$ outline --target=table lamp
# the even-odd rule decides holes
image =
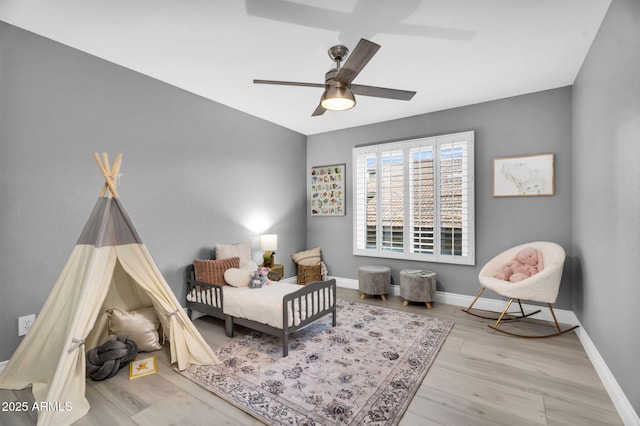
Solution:
[[[261,248],[264,252],[263,257],[263,265],[267,267],[272,267],[274,260],[277,248],[277,234],[264,234],[260,236],[260,242]]]

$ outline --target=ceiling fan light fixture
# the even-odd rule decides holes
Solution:
[[[354,107],[356,103],[355,98],[349,87],[341,85],[332,85],[327,88],[322,95],[320,104],[325,110],[341,111],[350,109]]]
[[[312,113],[312,117],[323,115],[327,110],[342,111],[353,108],[356,104],[355,96],[351,89],[353,81],[376,53],[381,46],[365,39],[360,39],[353,51],[341,67],[342,62],[350,50],[342,45],[333,46],[328,51],[329,56],[335,63],[335,67],[325,72],[325,84],[303,82],[268,80],[252,80],[257,84],[273,84],[277,85],[311,87],[324,89],[319,104]],[[359,96],[364,96],[409,101],[417,93],[413,91],[400,90],[374,86],[359,85],[353,85]]]

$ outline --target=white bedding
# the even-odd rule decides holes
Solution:
[[[281,282],[271,282],[273,283],[256,289],[247,287],[237,288],[230,286],[224,286],[224,303],[223,312],[234,317],[242,318],[266,324],[279,329],[283,329],[282,302],[283,296],[301,289],[300,285]],[[297,325],[306,318],[306,306],[303,299],[302,310],[296,303],[294,316],[290,308],[288,313],[289,321],[288,326]],[[210,291],[204,291],[198,292],[194,289],[191,294],[187,295],[187,299],[212,305]],[[322,307],[324,301],[322,296],[319,303]]]
[[[193,288],[190,293],[187,294],[186,299],[190,302],[194,302],[201,303],[216,307],[219,307],[219,301],[215,299],[215,294],[213,289],[208,288],[200,290]]]
[[[229,291],[225,288],[224,293],[224,305],[223,312],[232,316],[251,320],[266,324],[279,329],[283,329],[282,300],[285,295],[299,290],[301,287],[296,284],[279,282],[256,289],[246,288],[234,288]],[[288,326],[297,325],[301,322],[300,306],[295,305],[295,315],[293,315],[290,308],[288,313],[289,321]],[[302,320],[306,318],[305,305],[303,302],[302,311]]]

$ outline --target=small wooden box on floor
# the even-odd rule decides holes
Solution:
[[[370,265],[368,266],[361,266],[359,269],[359,290],[361,293],[361,299],[364,299],[368,295],[380,295],[382,300],[386,302],[386,294],[390,293],[391,275],[390,267],[377,265]]]
[[[409,301],[416,302],[423,302],[429,310],[431,307],[431,302],[435,301],[436,293],[436,273],[431,271],[410,269],[403,269],[400,273],[400,294],[404,301],[403,306],[408,305]]]

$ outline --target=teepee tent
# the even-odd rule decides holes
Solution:
[[[112,308],[136,309],[145,304],[154,307],[165,334],[169,339],[171,361],[181,370],[193,364],[207,365],[220,364],[214,353],[191,322],[152,259],[120,202],[115,186],[122,158],[119,153],[111,169],[106,152],[101,158],[93,154],[106,180],[99,198],[60,276],[31,329],[16,350],[0,376],[0,389],[22,389],[31,385],[36,404],[46,408],[38,412],[38,425],[62,425],[71,424],[86,414],[90,407],[85,395],[86,377],[85,352],[100,344],[107,333],[106,310]]]

